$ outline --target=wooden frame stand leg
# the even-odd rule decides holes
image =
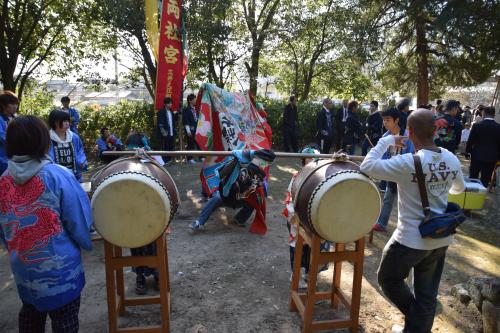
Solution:
[[[156,255],[152,256],[123,256],[122,248],[114,245],[104,240],[105,254],[106,281],[108,308],[108,327],[110,333],[117,333],[122,332],[133,333],[164,333],[169,332],[170,298],[168,260],[166,239],[163,235],[155,241],[156,247]],[[124,277],[123,267],[145,266],[157,268],[159,276],[159,296],[147,296],[128,298],[125,297]],[[161,307],[161,326],[136,327],[118,328],[118,316],[123,316],[126,312],[126,306],[133,306],[146,305],[149,304],[159,304]]]
[[[365,241],[363,237],[355,242],[355,250],[346,250],[345,244],[335,243],[335,252],[321,252],[320,247],[322,240],[319,236],[306,231],[300,226],[296,246],[294,259],[293,276],[291,286],[290,310],[300,314],[303,322],[303,332],[306,333],[321,330],[344,328],[349,328],[351,333],[357,332],[359,327],[359,315],[361,290],[363,271],[364,249]],[[341,302],[349,312],[349,317],[344,319],[326,320],[313,320],[313,315],[315,303],[320,300],[331,300],[331,307],[336,310]],[[334,262],[334,268],[331,291],[321,292],[316,291],[318,268],[319,266],[330,262]],[[300,276],[300,271],[303,252],[302,248],[304,244],[310,245],[311,253],[308,285],[307,292],[299,292],[298,288]],[[340,287],[342,268],[342,262],[347,261],[352,263],[354,267],[352,290],[352,297],[349,299],[342,291]]]

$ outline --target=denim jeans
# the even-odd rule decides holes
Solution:
[[[201,213],[197,220],[200,225],[204,225],[211,215],[215,209],[224,205],[219,191],[215,191],[209,200],[203,208]],[[237,208],[241,207],[241,210],[236,214],[235,219],[238,223],[242,224],[246,222],[253,212],[254,209],[246,202],[243,202],[237,206]]]
[[[438,289],[444,265],[447,247],[443,247],[432,250],[420,250],[409,248],[395,241],[386,245],[383,252],[381,262],[378,271],[378,282],[387,298],[405,315],[405,327],[404,332],[411,333],[430,333],[432,328],[436,308]],[[414,270],[414,295],[410,290],[404,280],[409,274],[412,267]]]
[[[384,195],[382,208],[379,216],[377,222],[382,227],[386,228],[390,217],[394,202],[397,197],[397,188],[396,184],[391,182],[386,182],[386,191]]]

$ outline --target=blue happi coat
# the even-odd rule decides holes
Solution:
[[[65,305],[79,297],[85,281],[80,249],[91,250],[90,227],[92,223],[91,209],[87,195],[69,170],[52,162],[48,157],[40,162],[25,156],[14,156],[9,162],[7,175],[0,177],[0,238],[8,251],[11,267],[21,301],[32,305],[40,311],[50,311]]]
[[[82,142],[78,135],[67,129],[65,140],[61,140],[53,130],[50,130],[51,145],[49,149],[49,155],[54,162],[67,168],[74,174],[78,181],[82,182],[82,172],[86,170],[87,166],[87,161]]]

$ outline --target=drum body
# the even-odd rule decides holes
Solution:
[[[151,157],[144,155],[139,156],[127,157],[115,160],[105,167],[92,178],[92,198],[91,203],[95,227],[102,237],[114,245],[132,248],[143,246],[152,242],[160,236],[168,226],[179,205],[179,194],[176,186],[170,174]]]
[[[292,196],[295,211],[304,227],[309,231],[315,233],[326,240],[342,243],[358,240],[370,231],[379,216],[381,204],[379,192],[376,185],[365,175],[360,172],[358,165],[350,161],[337,162],[332,160],[322,160],[308,164],[299,172],[292,185]]]

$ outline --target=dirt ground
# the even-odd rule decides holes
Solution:
[[[234,211],[229,208],[218,210],[206,224],[205,230],[193,234],[186,226],[198,216],[203,204],[200,200],[199,167],[179,163],[167,168],[177,182],[182,201],[181,208],[171,224],[172,232],[168,239],[171,297],[171,332],[300,332],[301,322],[299,315],[288,310],[290,277],[288,234],[285,221],[281,214],[283,197],[291,176],[299,168],[296,160],[281,159],[272,167],[267,217],[268,233],[264,236],[257,236],[231,223]],[[466,281],[471,277],[500,275],[500,190],[495,194],[489,194],[484,209],[473,213],[471,218],[461,227],[454,244],[449,249],[439,294],[440,304],[432,332],[482,332],[482,325],[479,313],[471,303],[467,308],[450,296],[450,289],[454,284]],[[395,226],[397,209],[395,207],[390,223],[390,233],[376,235],[373,243],[366,246],[360,317],[361,332],[389,332],[393,323],[403,323],[403,317],[382,295],[376,279],[376,272],[382,250]],[[83,293],[80,314],[81,332],[105,332],[108,328],[103,245],[102,241],[96,241],[94,251],[83,254],[87,283]],[[5,250],[0,247],[0,332],[17,332],[17,315],[20,305]],[[120,326],[159,324],[159,306],[131,307],[127,316],[120,319]],[[352,280],[350,264],[343,265],[342,285],[348,290]],[[135,274],[128,268],[125,273],[127,292],[133,295]],[[331,268],[320,274],[319,286],[326,289],[333,273]],[[342,316],[341,311],[332,316]],[[151,287],[149,294],[156,294]],[[327,309],[327,303],[320,306]]]

